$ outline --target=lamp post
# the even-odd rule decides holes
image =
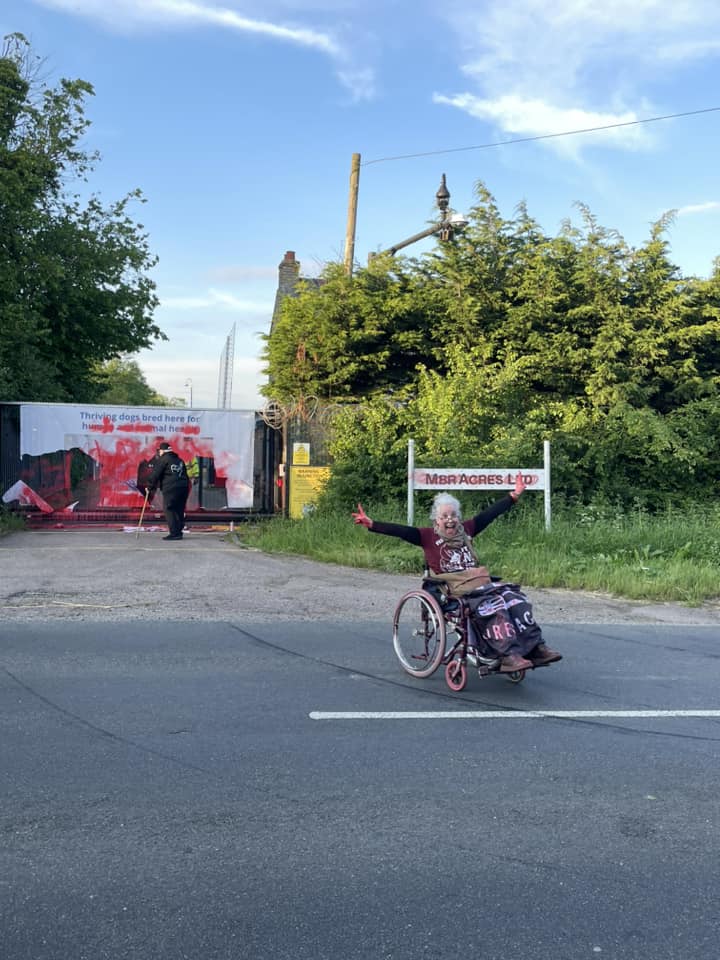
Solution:
[[[185,382],[185,387],[189,389],[189,407],[192,408],[193,404],[193,382],[191,378],[187,378]]]
[[[399,250],[422,239],[434,235],[438,235],[441,241],[446,242],[450,240],[469,223],[464,216],[458,213],[448,214],[450,195],[446,182],[446,176],[443,172],[440,186],[436,194],[436,202],[441,215],[439,221],[422,231],[380,252],[393,255]],[[370,259],[380,254],[370,254]]]

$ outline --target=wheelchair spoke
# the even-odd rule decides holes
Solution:
[[[393,624],[393,642],[396,654],[404,670],[410,674],[419,678],[430,676],[437,668],[443,657],[445,649],[445,628],[444,619],[436,600],[429,594],[421,590],[408,592],[400,601],[396,609]]]

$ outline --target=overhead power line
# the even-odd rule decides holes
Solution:
[[[625,127],[633,126],[665,120],[679,118],[720,111],[720,106],[667,115],[586,128],[536,136],[511,139],[483,144],[462,147],[442,149],[417,153],[385,157],[362,162],[362,166],[385,162],[475,150],[486,149],[506,145],[531,142]]]

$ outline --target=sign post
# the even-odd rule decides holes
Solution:
[[[550,472],[550,443],[547,439],[543,444],[545,482],[544,491],[545,517],[545,527],[549,532],[551,525],[551,504],[550,491],[551,487]]]
[[[408,442],[408,483],[407,506],[408,525],[412,526],[414,523],[414,455],[415,441],[411,438]]]

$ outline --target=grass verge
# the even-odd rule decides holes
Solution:
[[[22,530],[26,529],[26,525],[25,518],[9,510],[0,503],[0,537],[14,531]]]
[[[478,556],[492,573],[530,587],[563,588],[599,592],[629,599],[676,602],[692,605],[720,599],[720,508],[703,506],[667,510],[661,514],[650,515],[642,511],[624,513],[604,507],[563,508],[553,515],[551,531],[546,531],[540,505],[523,501],[519,507],[494,522],[474,540]],[[323,562],[399,573],[422,574],[423,562],[421,550],[394,538],[375,535],[353,524],[349,512],[344,516],[317,511],[301,521],[277,518],[236,528],[235,537],[238,544],[256,547],[266,552],[299,555]],[[367,512],[385,520],[405,522],[397,507],[384,506]],[[430,522],[422,518],[415,518],[420,525]]]

